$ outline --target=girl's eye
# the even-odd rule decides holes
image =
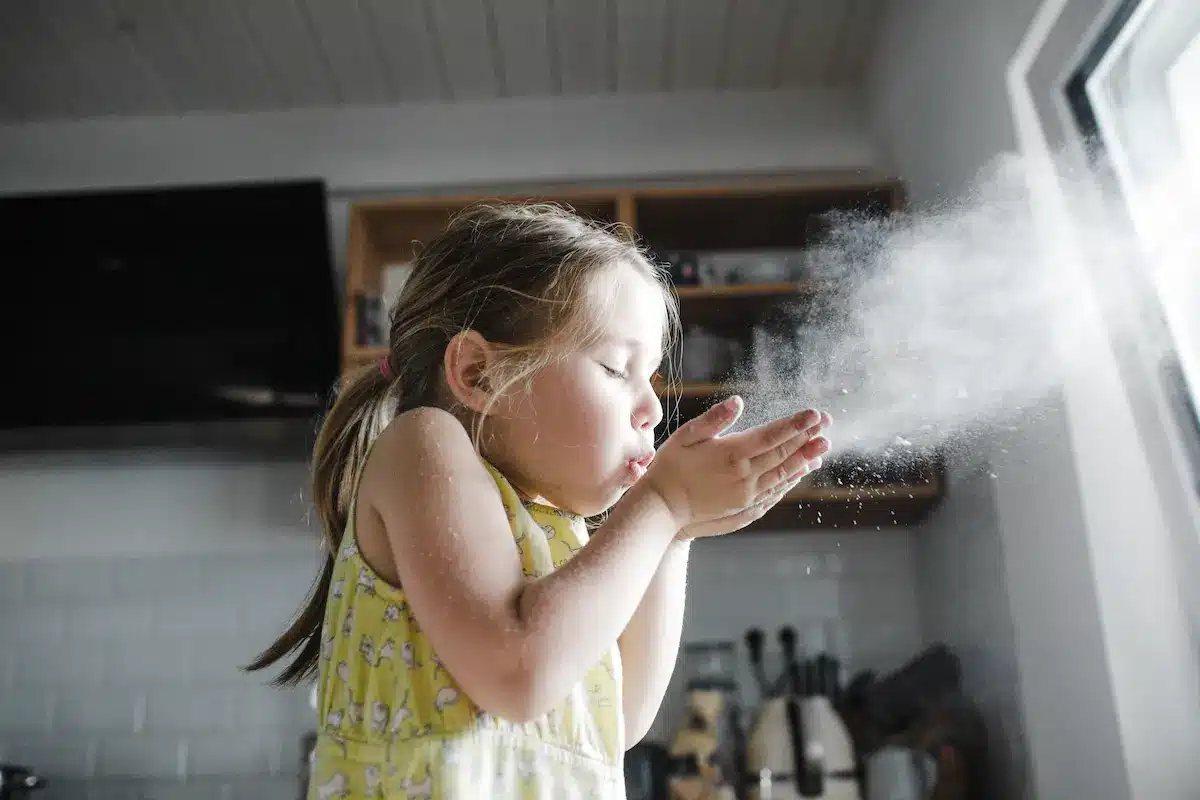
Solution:
[[[623,379],[626,377],[625,374],[606,365],[601,364],[602,368],[610,375],[608,376],[619,379]]]

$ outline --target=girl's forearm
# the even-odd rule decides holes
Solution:
[[[675,539],[678,526],[664,500],[650,488],[640,483],[635,485],[611,511],[607,521],[596,531],[585,546],[562,568],[526,586],[518,598],[519,640],[524,716],[533,717],[552,709],[617,640],[629,624],[658,571],[665,552]]]
[[[631,747],[644,737],[654,722],[676,665],[680,643],[685,609],[686,581],[691,541],[677,541],[670,545],[635,613],[619,639],[623,673],[623,698],[626,734],[626,747]]]

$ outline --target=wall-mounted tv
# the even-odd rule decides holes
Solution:
[[[0,312],[10,333],[1,346],[0,429],[20,429],[253,419],[315,417],[323,407],[339,371],[339,320],[325,187],[320,181],[306,181],[91,191],[0,197]]]

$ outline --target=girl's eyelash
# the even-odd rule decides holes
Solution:
[[[624,373],[618,371],[606,365],[601,364],[603,368],[611,377],[623,379],[626,377]]]

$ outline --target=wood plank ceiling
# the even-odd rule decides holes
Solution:
[[[461,102],[497,98],[671,91],[851,86],[860,82],[883,0],[0,0],[0,124],[115,116],[235,112],[432,102]]]

